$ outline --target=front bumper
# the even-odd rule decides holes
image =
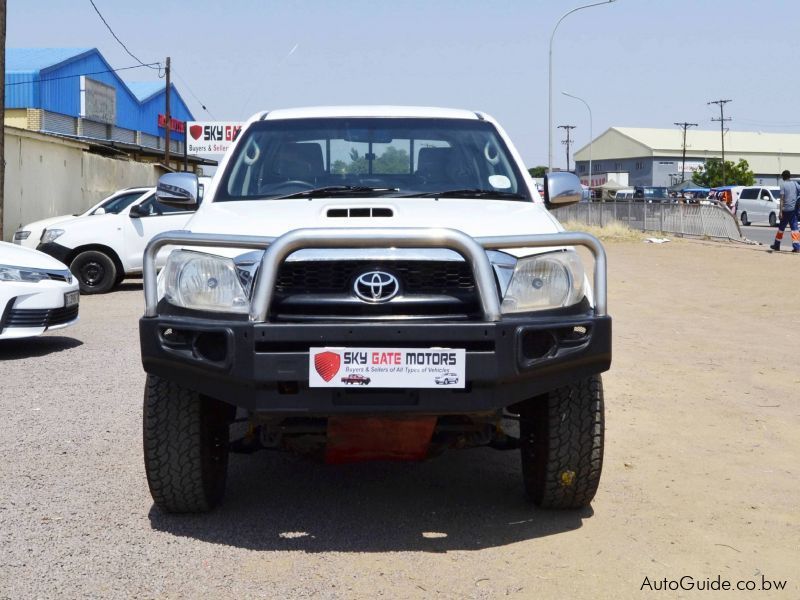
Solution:
[[[589,314],[505,319],[495,322],[395,322],[322,324],[225,322],[200,318],[160,316],[140,319],[141,354],[145,372],[175,381],[188,388],[250,410],[280,415],[380,414],[388,413],[463,414],[496,410],[580,379],[608,370],[611,360],[611,317]],[[391,389],[308,388],[309,347],[433,347],[464,348],[466,352],[466,389]]]
[[[69,259],[72,249],[66,247],[54,242],[49,242],[45,243],[41,243],[36,246],[37,250],[49,255],[54,258],[67,265],[70,263]]]
[[[145,371],[240,407],[273,415],[390,414],[464,414],[493,411],[609,369],[611,358],[611,321],[606,312],[606,259],[601,243],[590,235],[577,232],[475,239],[458,230],[433,228],[332,228],[295,230],[274,238],[168,232],[154,237],[146,248],[143,261],[145,314],[140,323],[142,361]],[[270,312],[278,267],[294,251],[306,248],[373,248],[377,247],[446,248],[459,252],[472,267],[483,315],[482,321],[395,320],[336,322],[284,322],[273,319]],[[191,313],[165,315],[159,309],[155,262],[158,249],[168,245],[244,248],[265,248],[252,295],[249,314],[241,319]],[[309,388],[309,347],[349,347],[464,348],[466,359],[466,388],[442,389]],[[502,315],[494,273],[487,256],[486,249],[559,247],[582,244],[591,250],[595,259],[594,287],[595,305],[536,314]]]
[[[48,331],[64,328],[77,323],[79,307],[78,303],[70,307],[65,306],[66,294],[70,292],[77,293],[79,288],[76,281],[69,283],[51,280],[37,283],[25,283],[5,282],[0,290],[0,339],[22,338],[36,336]]]

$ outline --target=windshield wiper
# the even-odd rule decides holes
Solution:
[[[526,200],[524,196],[518,193],[493,190],[489,190],[477,188],[466,188],[464,189],[457,189],[429,192],[414,193],[403,196],[405,197],[418,197],[422,198],[429,197],[441,197],[445,198],[452,197],[480,198],[489,197],[504,198]]]
[[[326,186],[275,197],[272,199],[286,199],[312,197],[327,197],[341,195],[398,192],[398,188],[360,186],[344,185],[337,185],[333,186]]]

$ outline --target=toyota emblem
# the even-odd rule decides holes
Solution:
[[[354,291],[357,297],[363,301],[371,303],[379,303],[388,301],[397,295],[400,290],[400,285],[398,279],[389,273],[381,271],[371,271],[362,274],[356,278],[354,285]]]

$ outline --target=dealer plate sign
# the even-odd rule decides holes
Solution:
[[[309,387],[386,388],[465,388],[465,350],[442,348],[358,348],[325,347],[309,349]]]

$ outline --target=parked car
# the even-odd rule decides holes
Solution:
[[[767,224],[773,227],[777,225],[780,217],[780,186],[747,186],[742,189],[739,196],[738,211],[740,220],[743,225],[758,224]]]
[[[611,362],[611,320],[606,311],[606,262],[600,241],[586,233],[565,232],[549,209],[579,202],[581,182],[570,172],[547,173],[542,201],[509,137],[490,115],[466,110],[384,106],[279,109],[254,115],[226,154],[202,205],[183,229],[152,241],[146,250],[144,274],[145,313],[138,323],[143,367],[146,372],[143,413],[144,466],[154,503],[165,512],[200,512],[212,509],[223,499],[229,450],[257,446],[308,453],[328,460],[422,460],[438,449],[487,445],[520,452],[522,480],[532,503],[549,508],[580,508],[589,505],[599,485],[603,450],[603,396],[601,376]],[[198,181],[192,173],[170,173],[160,178],[157,193],[160,201],[182,207],[196,205]],[[245,415],[252,435],[230,440],[236,414]],[[576,246],[584,246],[596,256],[591,282]],[[155,256],[165,247],[174,248],[158,277]],[[442,373],[457,373],[459,381],[444,385],[433,380]],[[519,425],[508,428],[508,413]]]
[[[622,189],[615,192],[614,199],[616,201],[628,201],[633,199],[634,195],[634,191],[633,187],[628,189]]]
[[[120,190],[105,198],[82,213],[71,215],[64,215],[52,217],[27,224],[17,229],[13,237],[13,243],[35,249],[41,241],[41,237],[45,229],[53,226],[57,223],[79,217],[86,217],[111,213],[117,214],[126,208],[148,191],[152,192],[154,188],[150,187],[133,187]]]
[[[659,186],[635,186],[633,196],[634,201],[640,201],[650,203],[667,203],[671,201],[669,196],[667,187]]]
[[[64,328],[73,325],[78,321],[79,301],[78,283],[64,264],[38,251],[5,242],[0,242],[0,339],[19,338],[40,335],[46,331]]]
[[[153,188],[147,188],[128,207],[117,212],[107,212],[89,217],[79,217],[56,223],[45,230],[37,249],[68,265],[78,280],[81,292],[85,294],[104,293],[113,289],[128,275],[142,273],[142,257],[145,247],[152,237],[165,231],[183,229],[196,208],[178,208],[163,204],[156,199]]]

